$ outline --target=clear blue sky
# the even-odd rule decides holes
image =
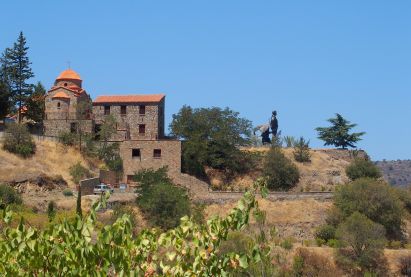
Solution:
[[[373,159],[411,159],[411,95],[411,1],[404,1],[225,1],[16,1],[2,2],[2,14],[0,18],[0,49],[11,46],[22,29],[30,47],[29,53],[37,79],[49,88],[58,74],[67,67],[67,60],[84,80],[84,87],[93,98],[100,94],[165,93],[167,123],[184,103],[194,107],[227,106],[239,112],[255,124],[265,123],[274,109],[278,110],[280,129],[283,135],[303,136],[311,140],[311,147],[321,147],[323,143],[316,138],[315,127],[327,125],[325,120],[337,112],[359,125],[357,130],[368,132],[359,146],[369,152]]]

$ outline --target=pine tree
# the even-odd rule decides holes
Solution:
[[[326,146],[329,145],[333,145],[338,148],[339,147],[345,150],[348,146],[356,149],[355,143],[361,140],[361,136],[363,136],[366,132],[361,132],[349,134],[349,131],[353,128],[357,126],[357,124],[351,124],[349,120],[344,119],[341,115],[337,113],[335,118],[331,118],[327,120],[333,125],[330,127],[319,127],[315,129],[318,131],[318,138],[324,141]]]
[[[27,105],[27,113],[26,111],[27,118],[31,119],[36,122],[42,122],[44,118],[45,108],[45,99],[46,91],[43,85],[39,82],[34,86],[34,90],[33,94],[27,99],[26,107]]]
[[[7,48],[6,50],[2,55],[0,58],[0,119],[4,118],[5,116],[11,112],[12,112],[12,107],[11,94],[8,79],[7,69],[8,64],[6,58],[5,59]]]
[[[21,109],[25,104],[28,98],[33,92],[33,85],[26,82],[31,78],[35,76],[34,75],[30,66],[31,64],[27,55],[28,48],[26,45],[26,39],[21,31],[17,41],[12,48],[6,49],[5,54],[5,61],[7,65],[7,76],[8,76],[12,100],[18,107],[19,122],[21,122]]]

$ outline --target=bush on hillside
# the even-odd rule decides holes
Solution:
[[[139,181],[141,188],[139,191],[139,196],[136,201],[141,210],[145,213],[149,221],[152,225],[157,226],[165,230],[178,226],[180,222],[180,218],[186,215],[191,215],[191,210],[189,198],[186,191],[183,189],[175,186],[167,176],[167,172],[165,168],[157,170],[144,170],[136,174],[135,180]]]
[[[338,252],[338,260],[344,267],[352,269],[356,267],[360,267],[362,272],[376,272],[383,263],[381,263],[383,256],[383,250],[386,242],[385,235],[385,230],[384,226],[374,222],[359,212],[355,212],[345,220],[338,228],[336,234],[338,239],[342,242],[342,246]]]
[[[73,196],[73,191],[70,189],[67,188],[63,190],[63,195],[67,197]]]
[[[267,179],[267,187],[271,190],[288,190],[293,187],[298,183],[300,176],[298,169],[288,158],[286,158],[279,147],[272,147],[268,152],[264,160],[263,169],[263,174]]]
[[[371,161],[367,159],[360,158],[356,158],[346,168],[346,171],[345,169],[347,175],[351,180],[355,180],[361,178],[373,178],[377,179],[381,177],[382,175],[378,167]]]
[[[91,177],[91,172],[86,168],[79,162],[78,162],[69,168],[69,172],[72,178],[72,180],[75,184],[79,184],[81,180],[86,178]]]
[[[307,141],[302,137],[300,137],[300,139],[294,142],[294,153],[293,151],[294,159],[298,162],[302,162],[300,163],[306,162],[310,162],[311,155],[309,149],[309,141]]]
[[[22,203],[22,199],[15,189],[7,185],[0,185],[0,200],[2,205],[16,204],[20,204]]]
[[[411,276],[411,255],[407,255],[400,258],[398,262],[399,266],[399,273],[403,276]]]
[[[107,167],[110,171],[121,172],[122,172],[123,168],[123,162],[121,156],[120,158],[119,149],[119,144],[117,143],[111,143],[113,144],[109,144],[101,146],[98,150],[98,157],[104,161],[106,163]]]
[[[11,123],[6,125],[6,129],[4,133],[3,145],[3,149],[9,152],[22,156],[23,158],[27,158],[33,155],[36,150],[36,146],[32,137],[25,125],[15,123]]]
[[[61,144],[69,146],[73,146],[76,145],[77,141],[77,135],[74,133],[68,132],[62,131],[64,132],[60,132],[58,136],[58,140]]]
[[[54,201],[50,201],[48,204],[47,211],[49,222],[53,221],[56,215],[56,203]]]
[[[367,178],[362,178],[341,187],[334,195],[334,205],[337,210],[338,217],[343,220],[351,216],[353,213],[358,212],[366,216],[373,221],[382,225],[386,228],[388,239],[396,239],[398,240],[402,238],[402,231],[404,212],[403,206],[394,189],[384,182],[379,180]]]
[[[312,276],[319,277],[342,276],[342,272],[335,266],[331,259],[329,259],[316,253],[304,248],[299,248],[296,252],[293,263],[293,276],[298,277]]]
[[[324,241],[324,242],[328,242],[330,240],[335,238],[335,233],[336,231],[335,227],[331,225],[325,224],[316,229],[315,233],[315,237]]]

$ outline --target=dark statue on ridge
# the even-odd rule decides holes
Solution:
[[[270,133],[271,133],[273,139],[277,136],[278,132],[278,127],[277,112],[273,110],[271,118],[268,124],[264,124],[256,126],[254,129],[254,135],[256,131],[259,131],[262,138],[262,145],[271,144]],[[271,128],[271,132],[270,131]]]

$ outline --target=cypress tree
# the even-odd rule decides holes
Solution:
[[[14,103],[18,108],[19,122],[21,122],[21,109],[25,104],[28,98],[33,92],[33,85],[26,82],[31,78],[35,76],[30,66],[31,64],[27,55],[29,47],[26,46],[26,39],[21,31],[16,43],[14,43],[13,48],[6,49],[5,54],[5,61],[7,65],[6,70],[9,82],[10,87],[11,97]]]

